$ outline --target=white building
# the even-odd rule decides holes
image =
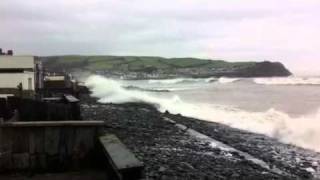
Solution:
[[[4,55],[0,56],[0,89],[12,89],[12,88],[16,89],[21,82],[22,86],[22,90],[35,90],[39,84],[40,80],[37,71],[39,67],[35,60],[36,59],[32,56],[13,56]]]

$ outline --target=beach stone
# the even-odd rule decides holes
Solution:
[[[315,171],[312,167],[308,167],[307,169],[306,167],[306,171],[310,173],[315,173]]]
[[[181,165],[188,169],[190,169],[194,170],[195,168],[190,164],[186,162],[181,162]]]
[[[158,171],[161,172],[163,172],[167,169],[165,167],[161,166]]]
[[[312,166],[314,167],[318,167],[319,165],[319,163],[317,162],[312,162]]]

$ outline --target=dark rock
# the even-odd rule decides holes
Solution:
[[[161,172],[163,172],[167,169],[165,167],[161,166],[158,171]]]

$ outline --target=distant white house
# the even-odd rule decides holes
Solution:
[[[0,89],[10,89],[14,88],[15,90],[21,83],[23,91],[24,90],[34,90],[37,88],[41,87],[42,83],[40,82],[42,81],[40,72],[38,72],[41,66],[41,64],[37,62],[33,56],[18,56],[4,55],[0,55]]]

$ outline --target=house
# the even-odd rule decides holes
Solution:
[[[0,55],[0,89],[2,93],[4,89],[8,90],[13,89],[20,89],[24,91],[34,91],[37,89],[42,87],[42,77],[41,68],[42,70],[41,62],[36,61],[34,56],[15,56],[8,54],[6,55]]]

